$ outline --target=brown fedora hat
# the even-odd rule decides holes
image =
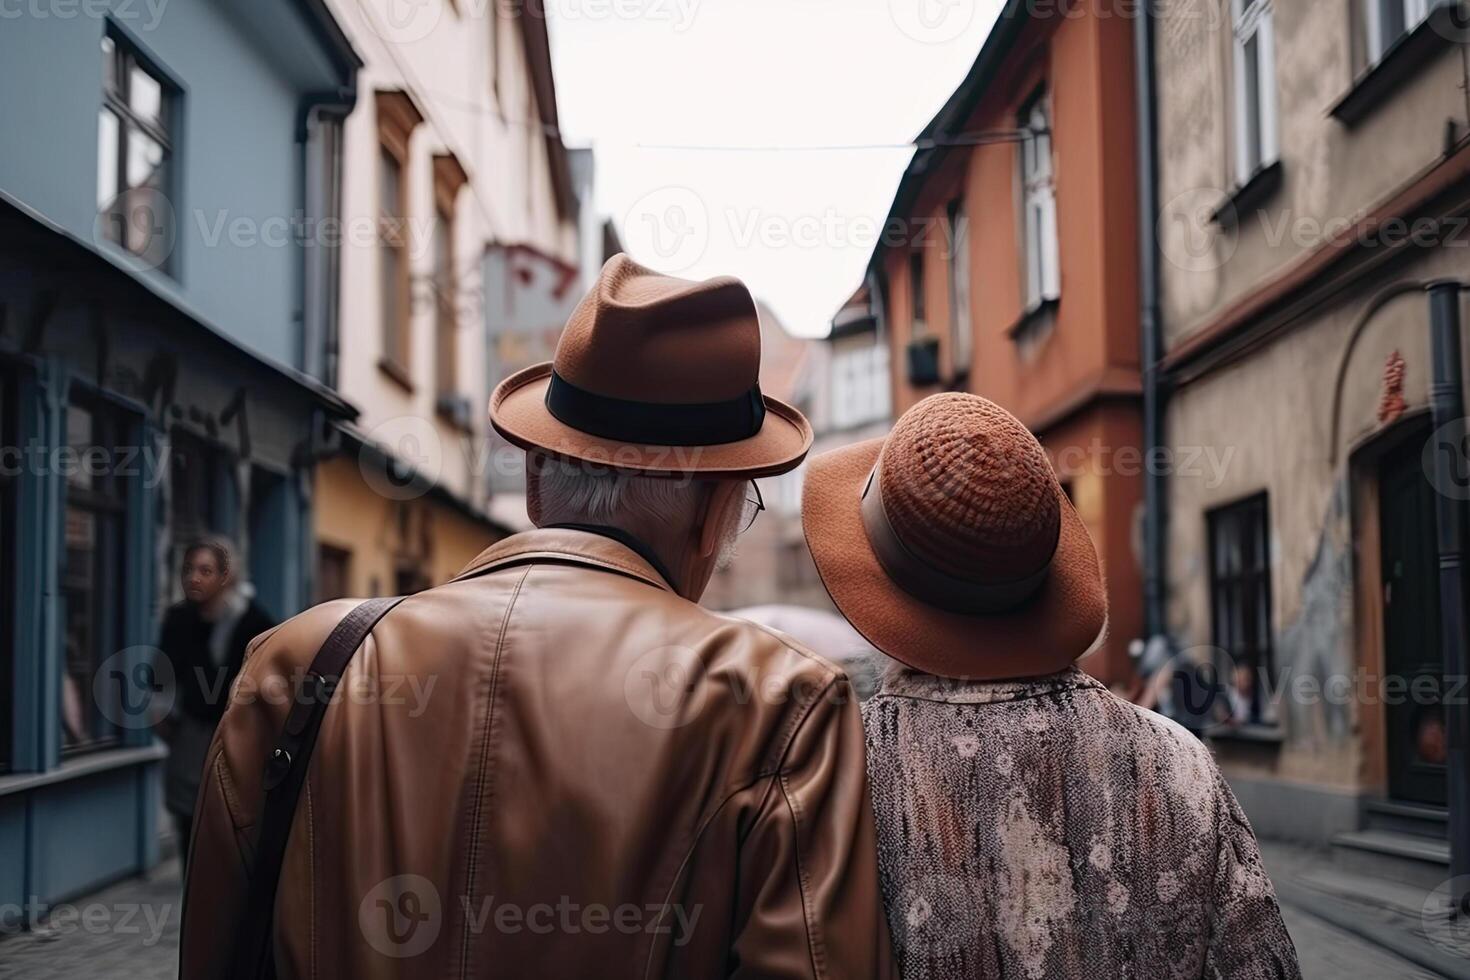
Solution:
[[[1059,484],[1041,444],[1014,416],[982,397],[951,392],[928,397],[903,414],[886,438],[866,441],[817,456],[808,464],[801,514],[807,540],[825,587],[844,616],[878,649],[913,668],[936,675],[985,680],[1038,676],[1059,671],[1089,651],[1105,633],[1108,603],[1093,541]]]
[[[758,382],[761,348],[758,313],[749,290],[733,276],[697,282],[656,274],[619,253],[607,262],[593,288],[575,309],[560,337],[553,361],[527,368],[503,380],[491,395],[490,422],[511,444],[565,458],[650,474],[750,477],[780,474],[798,466],[811,447],[812,428],[799,411],[761,393]]]

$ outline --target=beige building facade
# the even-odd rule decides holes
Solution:
[[[1432,468],[1430,282],[1470,276],[1470,110],[1462,37],[1450,8],[1405,1],[1170,0],[1155,24],[1160,302],[1164,339],[1168,631],[1177,649],[1193,663],[1210,663],[1223,688],[1202,725],[1259,834],[1331,846],[1344,864],[1425,890],[1446,879],[1449,866],[1445,681],[1440,649],[1436,509],[1457,488],[1437,486]]]
[[[344,125],[343,155],[340,337],[327,365],[343,395],[361,408],[361,418],[341,431],[337,456],[320,467],[317,482],[318,598],[412,591],[440,583],[508,529],[490,516],[495,461],[484,407],[500,373],[489,344],[513,282],[487,273],[492,255],[519,248],[571,263],[577,260],[577,204],[566,151],[560,141],[545,17],[525,5],[446,0],[404,6],[389,0],[333,0],[335,8],[367,64],[360,74],[358,107]]]

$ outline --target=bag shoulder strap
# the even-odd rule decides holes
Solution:
[[[371,598],[354,607],[330,633],[314,657],[265,767],[263,781],[265,795],[259,820],[247,902],[235,939],[234,980],[253,980],[274,975],[272,932],[275,901],[284,855],[299,798],[321,723],[340,679],[359,647],[381,618],[406,597]]]

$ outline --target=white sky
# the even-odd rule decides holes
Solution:
[[[999,0],[547,0],[562,133],[568,145],[593,145],[597,164],[597,210],[612,218],[630,255],[653,268],[693,279],[728,273],[741,277],[795,335],[823,336],[834,311],[857,285],[911,150],[907,145],[968,71],[1000,7]],[[664,149],[655,146],[856,146],[860,149],[752,151]]]

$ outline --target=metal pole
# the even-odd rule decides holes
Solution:
[[[1167,496],[1168,476],[1155,454],[1163,446],[1163,380],[1159,374],[1163,348],[1158,302],[1157,181],[1153,13],[1151,0],[1140,4],[1134,24],[1135,91],[1137,124],[1140,320],[1140,349],[1142,376],[1142,437],[1146,463],[1144,478],[1144,589],[1145,639],[1158,637],[1166,631]]]
[[[1448,826],[1451,855],[1452,898],[1456,909],[1463,909],[1470,877],[1470,767],[1470,709],[1464,688],[1470,654],[1466,617],[1470,599],[1466,576],[1465,502],[1452,492],[1461,485],[1466,443],[1460,333],[1460,296],[1465,285],[1457,281],[1436,281],[1427,285],[1430,309],[1432,378],[1431,407],[1434,430],[1433,462],[1440,596],[1441,640],[1445,689],[1452,694],[1443,704],[1447,736],[1447,778]]]

